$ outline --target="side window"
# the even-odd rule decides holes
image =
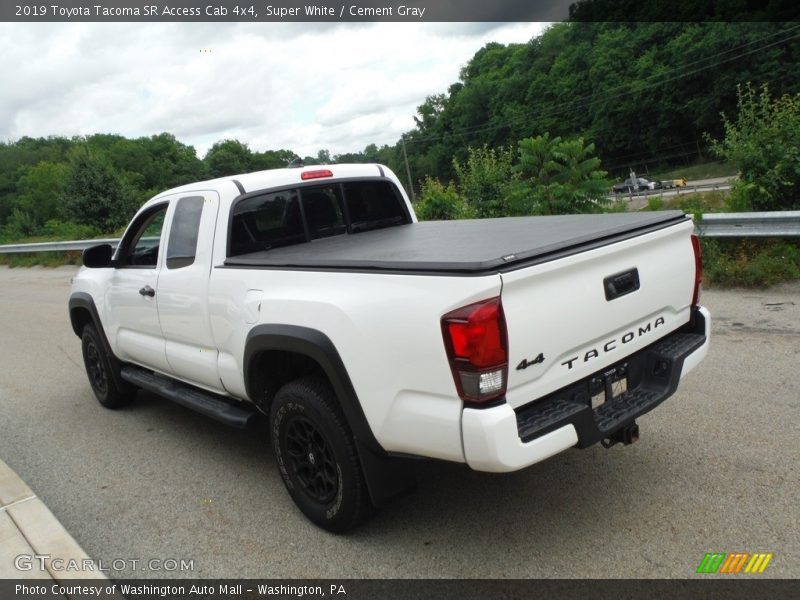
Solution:
[[[346,233],[346,228],[339,185],[322,187],[306,188],[301,190],[303,209],[311,240]]]
[[[200,223],[204,204],[204,198],[200,196],[182,198],[178,200],[171,224],[167,248],[166,265],[168,269],[176,269],[189,266],[193,264],[196,254]]]
[[[163,204],[156,209],[140,218],[134,229],[133,234],[125,244],[122,255],[119,260],[121,266],[147,267],[155,267],[157,263],[162,229],[168,204]]]
[[[232,214],[229,255],[234,256],[304,242],[306,239],[300,207],[296,190],[286,190],[245,199],[237,203]]]

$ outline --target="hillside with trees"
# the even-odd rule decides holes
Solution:
[[[736,111],[736,86],[750,81],[757,86],[767,83],[775,96],[800,91],[800,23],[559,23],[526,44],[508,45],[490,44],[479,50],[446,92],[428,98],[418,109],[416,128],[405,135],[406,150],[415,180],[428,176],[448,180],[454,177],[452,159],[465,160],[470,146],[512,147],[521,139],[546,134],[567,138],[579,136],[595,145],[604,169],[613,175],[626,174],[631,167],[641,173],[659,167],[690,164],[710,157],[704,135],[719,138],[724,133],[720,113],[731,115]],[[396,148],[390,164],[399,167],[403,160]]]

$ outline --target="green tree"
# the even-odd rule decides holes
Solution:
[[[207,178],[208,172],[205,165],[197,156],[194,147],[186,145],[178,141],[173,134],[165,132],[139,140],[149,158],[146,169],[142,171],[145,177],[145,189],[160,191]]]
[[[123,181],[106,158],[84,145],[75,148],[71,155],[67,172],[63,196],[65,215],[72,222],[93,227],[104,232],[110,232],[126,224],[135,212],[141,201],[131,187]]]
[[[390,164],[394,159],[394,154],[395,148],[385,145],[379,148],[376,144],[368,144],[362,152],[353,152],[338,154],[333,157],[333,163],[371,163]],[[404,165],[390,165],[393,169],[397,166],[397,172],[400,172],[400,167],[404,168]]]
[[[739,171],[739,180],[734,183],[731,194],[731,204],[739,210],[792,210],[800,208],[800,93],[773,98],[766,83],[758,90],[749,83],[737,87],[737,114],[735,120],[729,119],[723,112],[724,139],[712,141],[712,149],[716,155],[733,163]]]
[[[254,170],[254,163],[253,154],[246,143],[231,139],[227,139],[216,143],[211,147],[203,159],[209,170],[212,177],[222,177],[249,172]]]
[[[105,157],[126,183],[135,189],[142,197],[148,197],[166,189],[206,178],[207,172],[205,165],[197,156],[193,147],[181,143],[171,134],[165,132],[149,137],[130,139],[118,135],[98,134],[86,137],[86,145],[96,153]]]
[[[607,173],[600,169],[600,159],[595,156],[594,144],[585,145],[583,137],[565,140],[558,136],[551,138],[548,133],[532,138],[527,138],[519,142],[519,162],[517,169],[523,184],[509,201],[514,214],[560,214],[600,212],[603,206],[609,202],[607,198],[609,184],[606,178]]]
[[[30,215],[32,221],[37,229],[48,220],[58,218],[61,213],[61,195],[63,190],[67,172],[67,167],[65,163],[57,163],[42,161],[36,165],[25,169],[17,184],[17,196],[14,203],[14,208],[19,211]]]
[[[269,150],[260,153],[256,152],[253,153],[253,170],[261,170],[281,168],[285,168],[295,157],[295,153],[289,150],[281,150],[273,151]]]
[[[17,208],[18,185],[26,170],[42,162],[56,163],[65,162],[68,150],[74,145],[75,141],[67,138],[59,137],[36,138],[24,137],[12,143],[0,142],[0,225],[6,222],[13,210]]]

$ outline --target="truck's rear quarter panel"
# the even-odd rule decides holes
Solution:
[[[338,272],[215,268],[212,274],[209,299],[215,340],[220,350],[219,367],[222,380],[228,390],[238,396],[245,396],[242,363],[247,332],[257,324],[274,323],[312,328],[322,332],[335,343],[375,437],[387,451],[417,454],[463,462],[460,418],[462,403],[456,393],[442,338],[440,316],[462,305],[500,294],[501,283],[499,274],[477,277],[454,277]]]

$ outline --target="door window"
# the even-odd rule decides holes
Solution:
[[[152,268],[157,266],[162,228],[168,204],[163,204],[142,215],[132,229],[133,233],[129,240],[123,243],[123,253],[119,260],[120,266]]]
[[[171,224],[167,249],[166,263],[167,269],[176,269],[190,266],[195,260],[200,224],[204,202],[204,198],[200,196],[182,198],[178,200]]]

